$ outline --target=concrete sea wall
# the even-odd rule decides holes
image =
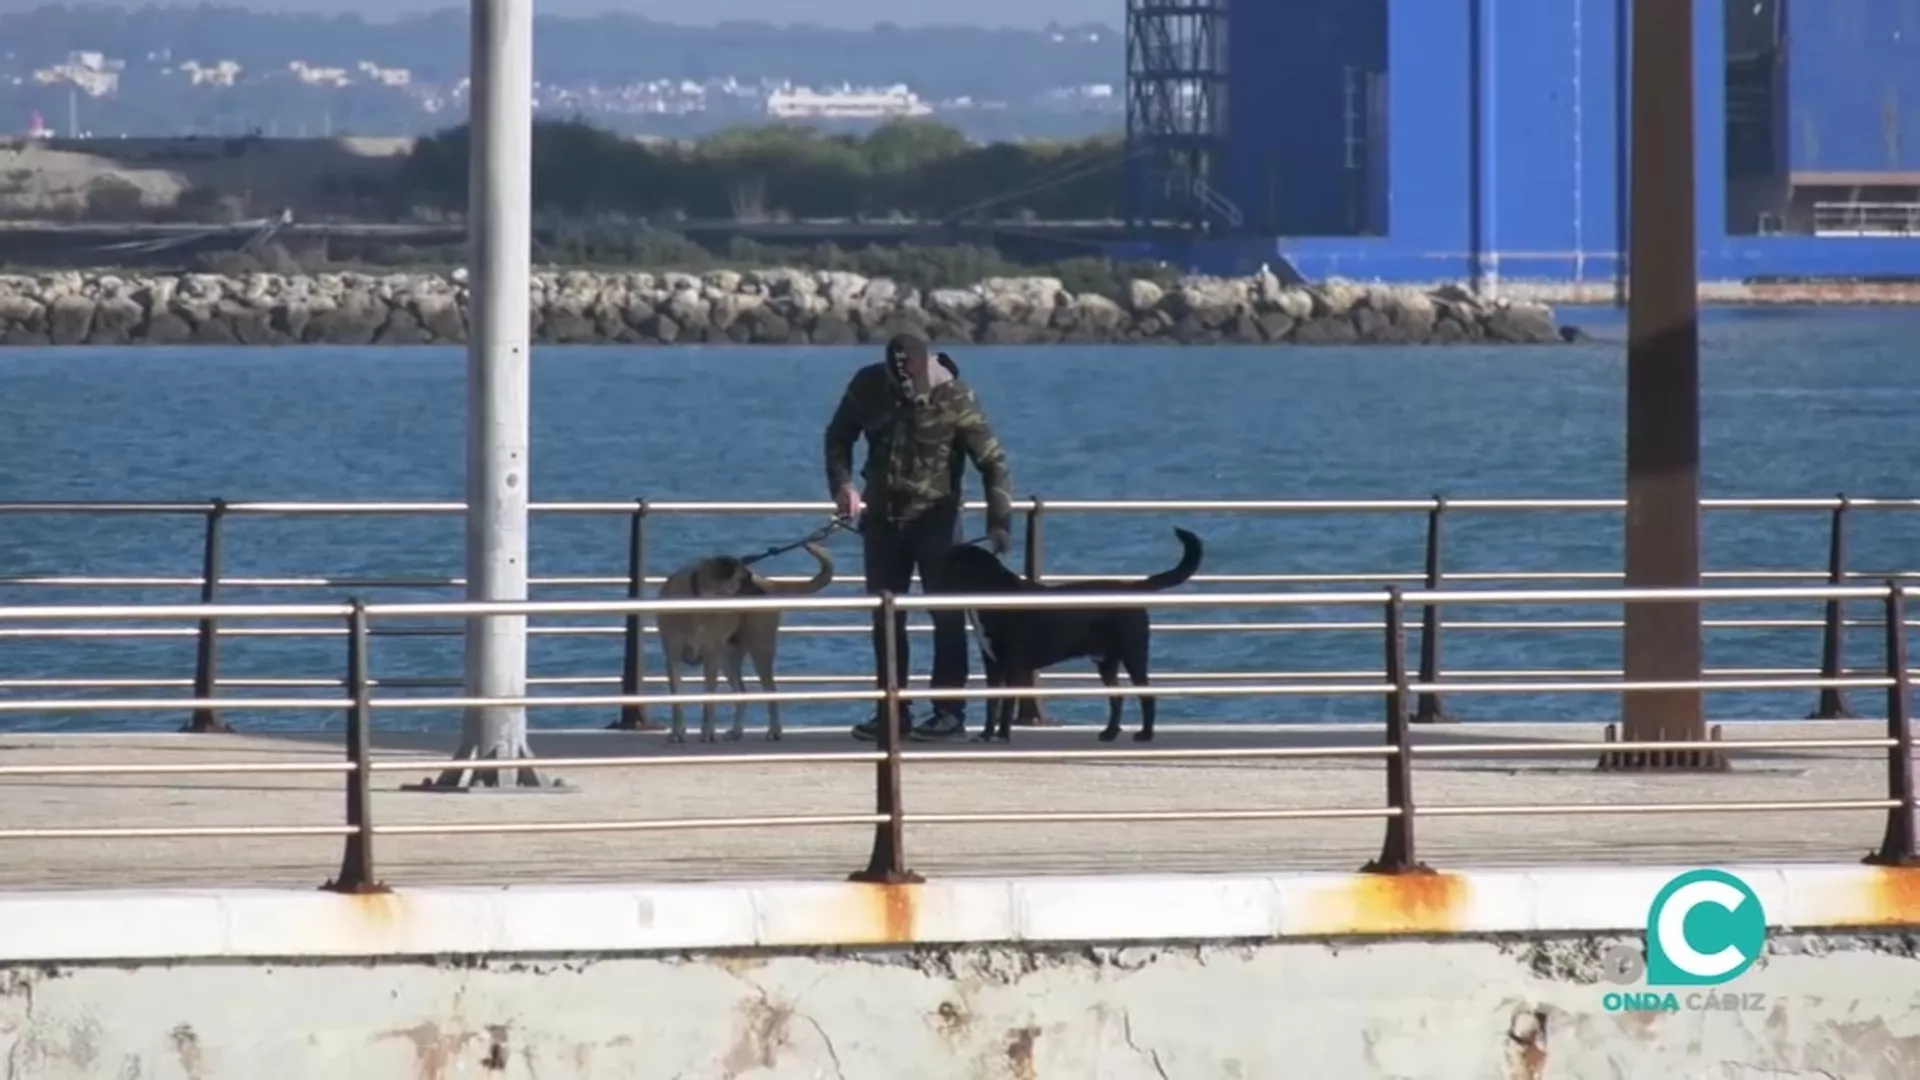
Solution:
[[[1911,927],[1920,915],[1920,873],[1849,866],[1732,866],[1772,928],[1751,966],[1718,985],[1678,987],[1671,1005],[1648,1004],[1609,958],[1642,948],[1652,909],[1688,867],[1598,867],[1384,877],[1341,875],[967,879],[893,888],[821,883],[429,889],[356,897],[315,892],[15,893],[0,902],[0,1054],[10,1080],[113,1078],[795,1078],[981,1080],[1327,1077],[1475,1080],[1706,1076],[1779,1080],[1905,1080],[1920,1073],[1920,974]]]
[[[1274,276],[1187,279],[1171,287],[1136,279],[1119,302],[1096,293],[1071,294],[1058,278],[992,278],[973,287],[922,291],[841,271],[765,270],[685,274],[564,272],[536,275],[531,299],[535,340],[550,343],[702,343],[839,345],[879,341],[904,330],[944,343],[1010,344],[1127,342],[1280,344],[1545,343],[1566,339],[1545,304],[1480,299],[1455,285],[1426,290],[1330,283],[1286,288]],[[464,342],[467,332],[467,292],[462,275],[185,275],[146,277],[72,273],[33,277],[0,275],[0,345],[240,344],[442,344]]]

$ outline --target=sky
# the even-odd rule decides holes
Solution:
[[[984,26],[1042,27],[1050,22],[1068,23],[1097,22],[1118,26],[1123,20],[1125,0],[964,0],[944,3],[927,0],[698,0],[697,4],[682,0],[533,0],[538,14],[569,15],[626,12],[670,22],[697,25],[735,19],[863,28],[885,20],[902,25],[957,24]],[[405,15],[457,5],[443,0],[217,0],[258,11],[347,12]],[[0,0],[0,12],[33,8],[46,0]],[[109,5],[144,6],[145,0],[78,0]]]

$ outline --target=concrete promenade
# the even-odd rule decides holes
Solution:
[[[874,768],[865,762],[566,769],[573,793],[410,793],[398,788],[430,775],[454,740],[442,735],[378,735],[377,759],[420,762],[420,768],[375,774],[374,809],[379,826],[871,813]],[[872,829],[853,826],[380,837],[379,875],[391,885],[840,878],[864,864]],[[1377,807],[1385,802],[1381,758],[1232,761],[1006,762],[913,761],[905,767],[905,808],[911,813]],[[909,828],[909,863],[928,876],[1355,870],[1379,851],[1380,819],[1333,821],[913,825]],[[1423,819],[1419,827],[1420,856],[1437,869],[1595,863],[1855,862],[1880,842],[1884,811],[1537,815]],[[1868,748],[1739,753],[1732,773],[1710,775],[1598,774],[1584,750],[1515,757],[1432,757],[1415,765],[1419,806],[1742,802],[1884,798],[1886,751]],[[343,822],[343,774],[0,776],[0,829],[291,825],[328,827]],[[335,837],[0,840],[0,889],[277,886],[315,887],[337,871],[342,843]],[[0,737],[0,765],[325,761],[341,756],[340,736],[34,735]],[[550,757],[869,751],[837,730],[790,730],[785,742],[671,746],[656,734],[576,732],[535,735],[535,752]],[[1378,745],[1378,728],[1163,728],[1157,747]],[[1419,743],[1552,743],[1601,739],[1601,725],[1455,725],[1416,732]],[[1729,723],[1726,740],[1878,737],[1881,722]],[[1091,729],[1017,730],[1014,749],[1097,748]],[[910,749],[942,756],[952,750],[915,744]]]

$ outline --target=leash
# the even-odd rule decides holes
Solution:
[[[850,519],[842,515],[836,515],[826,525],[791,543],[769,548],[759,554],[742,558],[742,565],[750,566],[760,561],[792,551],[813,543],[821,542],[840,530],[855,530],[855,525]],[[984,657],[992,661],[995,657],[985,635],[980,629],[976,612],[970,609],[963,612],[968,628],[972,631],[977,646]],[[963,541],[963,546],[977,546],[989,542],[992,538],[991,534],[986,534]]]
[[[840,530],[852,528],[852,523],[843,516],[835,516],[824,526],[815,530],[801,539],[788,544],[769,548],[759,554],[744,557],[740,560],[742,565],[750,566],[760,561],[793,551],[810,544],[818,543],[825,540]]]

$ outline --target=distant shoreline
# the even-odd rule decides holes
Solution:
[[[1701,281],[1697,294],[1702,307],[1779,307],[1796,306],[1855,307],[1920,306],[1920,282],[1831,280],[1827,281],[1773,282]],[[1495,287],[1501,297],[1563,307],[1625,307],[1624,291],[1613,282],[1571,283],[1518,281],[1500,283]]]
[[[1482,299],[1455,285],[1428,290],[1333,282],[1288,287],[1268,273],[1244,278],[1189,278],[1170,285],[1137,279],[1127,282],[1117,298],[1090,292],[1071,294],[1057,277],[1001,277],[963,288],[921,290],[848,272],[775,269],[694,273],[536,272],[531,296],[535,342],[558,344],[695,344],[842,345],[882,341],[897,333],[913,333],[936,343],[995,344],[1103,343],[1326,345],[1548,344],[1579,340],[1580,332],[1557,324],[1552,307],[1526,299]],[[251,275],[179,274],[144,276],[70,271],[33,276],[0,274],[0,345],[398,345],[459,344],[467,339],[465,275],[435,273]]]

